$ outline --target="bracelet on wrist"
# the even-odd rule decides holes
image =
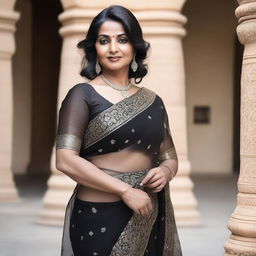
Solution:
[[[175,172],[171,170],[168,166],[164,165],[160,165],[167,168],[170,174],[170,176],[169,181],[173,179],[175,175]]]

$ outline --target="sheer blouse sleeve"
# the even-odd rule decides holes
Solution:
[[[67,95],[62,102],[61,107],[59,111],[59,116],[57,132],[56,141],[56,149],[68,149],[76,151],[78,154],[80,151],[83,136],[88,125],[89,117],[89,111],[88,100],[84,91],[84,88],[80,85],[76,85],[68,91]]]
[[[159,161],[162,162],[169,159],[177,159],[177,155],[176,151],[171,134],[170,128],[169,125],[168,115],[166,110],[164,106],[165,119],[164,122],[164,130],[165,130],[164,134],[164,139],[161,145],[159,157]]]

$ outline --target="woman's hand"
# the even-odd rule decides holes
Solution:
[[[136,189],[129,186],[127,190],[121,194],[121,197],[128,207],[138,214],[139,214],[143,216],[149,215],[153,208],[152,200],[151,202],[151,200],[147,193],[139,189]]]
[[[165,186],[168,181],[169,181],[170,177],[170,172],[166,166],[158,166],[160,167],[153,168],[150,170],[141,183],[141,186],[143,186],[150,189],[154,193],[160,192]]]

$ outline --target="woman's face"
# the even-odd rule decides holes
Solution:
[[[97,54],[98,61],[101,65],[104,70],[108,71],[113,71],[129,69],[129,66],[133,58],[133,47],[130,42],[125,32],[122,24],[118,22],[109,20],[104,22],[101,26],[98,33],[95,45]]]

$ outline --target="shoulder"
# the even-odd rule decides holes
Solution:
[[[90,84],[86,83],[79,83],[77,84],[76,84],[68,90],[66,97],[74,97],[86,100],[87,102],[91,101],[89,100],[93,91],[93,87]]]
[[[144,93],[148,94],[149,95],[154,96],[156,100],[157,100],[161,103],[164,104],[162,99],[157,93],[150,89],[145,87],[143,87],[144,91]]]
[[[77,84],[76,84],[68,90],[70,91],[68,92],[75,92],[77,91],[83,93],[88,93],[92,90],[92,86],[90,84],[86,83],[79,83]]]

